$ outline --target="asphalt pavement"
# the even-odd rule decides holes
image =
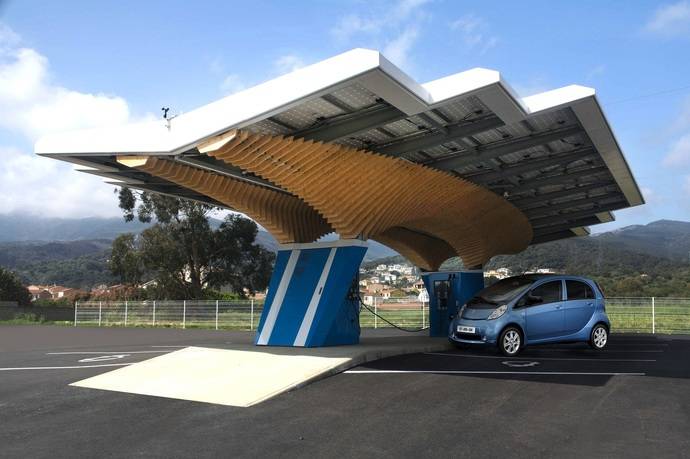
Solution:
[[[599,353],[579,344],[532,347],[510,360],[489,349],[481,348],[399,356],[368,363],[249,408],[239,408],[74,387],[70,383],[190,345],[225,348],[230,343],[251,342],[251,333],[196,330],[125,328],[80,328],[41,326],[0,326],[0,457],[295,457],[387,457],[392,456],[577,457],[687,457],[690,445],[690,336],[612,335],[608,349]],[[369,337],[395,334],[396,331],[364,331]]]

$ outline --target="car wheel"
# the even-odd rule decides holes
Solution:
[[[601,324],[597,324],[591,331],[590,340],[590,346],[596,350],[600,350],[604,349],[608,341],[608,331],[605,326]]]
[[[519,330],[515,327],[507,327],[501,334],[499,339],[498,346],[503,355],[510,357],[517,355],[521,348],[522,344],[522,337]]]

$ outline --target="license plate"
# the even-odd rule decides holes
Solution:
[[[462,326],[458,326],[457,328],[457,332],[460,333],[475,333],[475,327]]]

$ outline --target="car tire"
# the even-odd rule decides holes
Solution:
[[[590,339],[589,343],[592,348],[596,350],[602,350],[606,347],[608,340],[608,331],[606,327],[602,324],[596,324],[593,328],[590,334]]]
[[[522,334],[518,328],[510,326],[503,330],[499,338],[498,347],[502,354],[507,357],[513,357],[517,355],[521,349],[523,343],[522,340]]]

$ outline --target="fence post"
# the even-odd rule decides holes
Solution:
[[[99,327],[101,326],[102,314],[102,303],[103,302],[99,301],[99,316],[98,323]]]
[[[655,334],[655,297],[652,297],[652,334]]]
[[[422,306],[422,328],[425,328],[425,302],[423,301],[421,302]]]
[[[128,312],[128,303],[126,299],[125,302],[125,307],[124,320],[124,324],[125,328],[127,326]]]
[[[152,326],[156,327],[155,326],[156,316],[156,300],[153,300],[153,309]]]
[[[373,297],[374,305],[374,327],[376,330],[377,326],[377,317],[378,319],[377,310],[377,304],[376,297]]]
[[[216,304],[215,319],[215,329],[218,330],[218,324],[219,306],[219,302],[220,301],[216,300]]]
[[[186,300],[183,300],[183,329],[187,328],[186,327]]]
[[[74,310],[74,327],[78,326],[77,325],[77,315],[78,305],[78,301],[75,301]]]
[[[255,300],[251,299],[250,314],[250,330],[253,330],[253,326],[254,308],[254,301]]]

